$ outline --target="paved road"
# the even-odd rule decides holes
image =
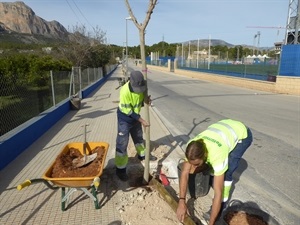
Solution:
[[[296,96],[281,95],[208,82],[176,75],[152,70],[148,74],[149,93],[152,97],[154,108],[167,127],[184,149],[186,141],[197,134],[211,124],[222,118],[232,118],[242,121],[251,128],[254,136],[254,141],[250,149],[246,152],[238,170],[235,174],[236,182],[232,199],[239,199],[245,202],[253,202],[269,213],[284,225],[300,225],[300,189],[299,172],[300,150],[300,98]]]

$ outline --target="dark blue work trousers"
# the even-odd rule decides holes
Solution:
[[[129,123],[123,120],[118,118],[118,130],[116,142],[116,151],[120,153],[125,156],[126,154],[127,156],[127,150],[129,139],[129,135],[130,135],[135,145],[138,144],[143,144],[143,132],[141,123],[138,121],[133,122],[135,123]]]
[[[225,173],[225,181],[233,181],[232,174],[233,176],[234,171],[238,168],[239,162],[242,157],[244,153],[248,148],[251,144],[253,140],[251,129],[247,128],[247,132],[248,134],[247,138],[241,140],[241,143],[237,143],[236,147],[229,153],[228,164],[228,169]]]

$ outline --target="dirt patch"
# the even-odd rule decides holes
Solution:
[[[124,190],[120,194],[120,201],[117,209],[120,213],[122,224],[127,225],[153,224],[158,225],[178,225],[183,224],[178,221],[176,214],[171,207],[154,187],[150,185],[141,185],[141,181],[143,180],[144,166],[145,161],[141,162],[137,159],[136,151],[132,142],[130,142],[128,148],[129,163],[127,172],[130,180],[127,182],[119,182],[119,188]],[[160,161],[162,161],[170,152],[170,146],[160,143],[151,142],[150,148],[151,150],[151,154],[158,158],[157,162],[156,162],[151,165],[156,165],[155,167],[151,166],[150,170],[150,174],[154,176],[154,174],[161,171],[168,176],[168,168],[161,165]],[[149,180],[155,179],[151,175]],[[176,196],[176,193],[172,194]],[[172,183],[171,178],[170,181]]]
[[[129,192],[122,192],[120,202],[121,203],[118,207],[118,211],[120,212],[123,224],[126,225],[155,224],[158,225],[177,225],[181,224],[178,220],[175,213],[165,200],[163,198],[157,190],[150,186],[146,186],[146,187],[134,189]]]
[[[98,146],[92,150],[90,154],[97,153],[97,157],[93,161],[86,165],[82,167],[74,167],[72,161],[76,158],[80,157],[84,157],[83,156],[78,149],[74,148],[70,148],[69,150],[58,155],[53,165],[53,168],[51,176],[53,178],[74,177],[92,177],[97,175],[100,171],[102,165],[105,152],[105,148],[102,146]]]

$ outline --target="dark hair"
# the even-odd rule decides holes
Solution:
[[[188,160],[202,159],[202,160],[206,161],[207,157],[207,149],[205,144],[202,138],[198,140],[194,141],[191,141],[188,145],[186,149],[185,155]]]

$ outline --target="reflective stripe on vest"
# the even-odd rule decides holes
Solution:
[[[233,147],[230,143],[230,142],[226,135],[220,130],[216,128],[212,127],[209,127],[206,129],[216,133],[220,135],[221,137],[225,142],[230,149],[234,148]],[[229,125],[222,122],[218,122],[215,124],[219,124],[225,126],[230,132],[233,136],[234,138],[234,142],[235,144],[238,140],[237,134],[235,132],[232,127],[229,126]]]
[[[234,138],[234,139],[235,144],[238,140],[238,137],[236,133],[233,128],[229,125],[225,123],[221,122],[216,123],[219,124],[220,124],[226,127],[230,132],[233,136]]]
[[[142,102],[133,106],[130,104],[124,104],[120,103],[119,106],[120,111],[128,115],[131,115],[133,112],[134,110],[135,112],[137,108],[138,111],[137,112],[138,114],[140,110],[142,105]],[[133,111],[132,110],[133,107]]]

